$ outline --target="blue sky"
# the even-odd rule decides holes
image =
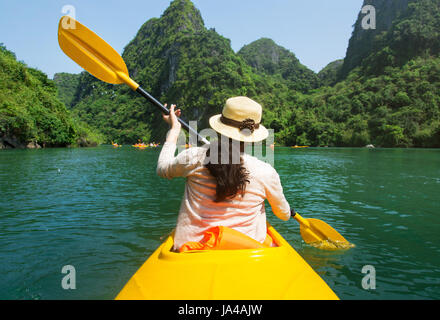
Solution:
[[[292,51],[304,65],[317,72],[330,62],[344,57],[356,18],[361,9],[363,0],[223,0],[192,0],[200,11],[207,27],[216,29],[219,34],[231,40],[232,47],[236,52],[244,45],[263,37],[271,38],[278,44]],[[123,1],[109,0],[28,0],[14,1],[0,0],[0,43],[4,43],[8,49],[16,53],[17,58],[31,67],[38,68],[52,77],[54,73],[61,72],[80,73],[82,69],[63,54],[57,44],[57,27],[64,5],[71,5],[75,7],[76,18],[94,31],[121,53],[124,47],[136,34],[141,25],[153,17],[159,17],[170,4],[171,0],[127,0]]]

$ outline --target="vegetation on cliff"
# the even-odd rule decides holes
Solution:
[[[237,54],[258,72],[276,77],[278,81],[285,82],[289,89],[305,93],[320,86],[320,79],[314,72],[303,65],[300,62],[292,52],[276,44],[273,40],[266,38],[262,38],[242,48]]]
[[[332,87],[324,87],[309,95],[303,96],[297,103],[302,107],[293,109],[286,126],[279,134],[279,138],[289,145],[342,146],[364,146],[371,143],[377,146],[388,147],[440,147],[440,58],[418,58],[410,61],[402,67],[387,68],[385,74],[378,76],[365,76],[358,70],[351,72],[348,78]]]
[[[79,83],[80,75],[78,74],[60,73],[56,73],[53,79],[58,89],[58,98],[69,108],[72,106]]]
[[[322,86],[332,86],[337,83],[338,77],[338,75],[343,65],[344,61],[343,59],[339,59],[330,63],[319,72],[318,75],[319,78]]]
[[[427,58],[440,55],[440,0],[365,0],[364,5],[372,5],[376,9],[377,21],[376,29],[362,29],[362,21],[364,15],[360,14],[354,28],[353,34],[350,40],[343,66],[341,70],[340,79],[345,78],[354,68],[361,67],[362,74],[379,75],[385,72],[386,67],[401,67],[411,60],[417,57]]]
[[[339,146],[364,146],[371,143],[382,147],[439,147],[440,101],[439,58],[440,0],[365,0],[363,5],[374,5],[377,12],[377,30],[365,30],[360,26],[364,14],[359,14],[345,59],[333,62],[317,74],[304,67],[293,54],[268,39],[260,39],[242,48],[237,54],[232,51],[229,41],[212,30],[206,29],[200,13],[189,0],[175,0],[160,18],[153,18],[143,25],[136,36],[125,48],[123,55],[132,77],[162,102],[175,103],[182,108],[185,120],[197,120],[200,129],[207,127],[209,116],[220,113],[226,98],[237,95],[247,95],[264,105],[263,124],[275,130],[277,143],[286,145]],[[140,138],[146,141],[163,139],[167,128],[160,120],[161,115],[127,87],[106,85],[84,72],[80,77],[72,103],[74,113],[91,127],[97,128],[105,134],[107,141],[132,142]]]
[[[156,98],[163,102],[174,103],[183,109],[183,117],[187,120],[197,121],[200,129],[208,127],[208,117],[221,112],[226,99],[232,96],[245,95],[255,99],[266,106],[265,122],[269,123],[280,116],[286,104],[294,99],[294,94],[288,89],[287,85],[268,75],[254,73],[249,65],[232,50],[229,40],[206,28],[199,12],[189,0],[175,0],[160,18],[151,19],[142,26],[133,40],[126,46],[123,55],[132,78],[139,83]],[[107,135],[108,139],[124,143],[130,143],[139,139],[146,141],[163,139],[166,132],[166,126],[162,123],[160,114],[142,98],[125,86],[113,86],[100,82],[84,72],[81,76],[73,110],[80,118]]]
[[[25,147],[29,145],[50,147],[74,145],[80,141],[89,143],[94,141],[87,141],[92,135],[95,139],[99,135],[93,134],[94,130],[83,124],[77,119],[73,119],[64,105],[57,97],[57,88],[54,82],[48,78],[45,74],[38,70],[28,67],[23,63],[17,61],[15,55],[4,46],[0,44],[0,147]]]

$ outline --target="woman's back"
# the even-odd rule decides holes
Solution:
[[[178,249],[185,243],[189,241],[196,242],[202,240],[204,232],[212,227],[219,226],[229,227],[241,232],[262,243],[266,236],[266,218],[264,200],[268,199],[274,213],[281,219],[286,220],[290,219],[290,209],[284,195],[278,174],[272,166],[256,158],[246,154],[241,154],[242,163],[248,174],[246,186],[244,195],[240,193],[231,199],[216,202],[216,178],[212,176],[205,164],[207,148],[191,148],[181,152],[176,158],[174,155],[176,148],[175,144],[167,142],[163,147],[158,163],[157,171],[158,175],[169,179],[177,177],[185,177],[187,180],[184,197],[182,201],[176,229],[174,249]]]

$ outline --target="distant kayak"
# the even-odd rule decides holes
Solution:
[[[153,143],[147,144],[143,143],[139,143],[131,146],[133,146],[133,147],[141,149],[150,148],[156,148],[160,146],[160,144]]]
[[[148,145],[142,144],[137,144],[133,145],[133,147],[141,149],[144,149],[148,147]]]
[[[309,146],[300,146],[295,145],[295,146],[290,147],[292,148],[309,148]]]

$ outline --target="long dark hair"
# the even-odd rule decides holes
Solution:
[[[244,143],[223,138],[222,140],[220,135],[218,140],[212,142],[206,154],[207,158],[211,156],[211,150],[215,151],[217,147],[218,154],[218,158],[213,155],[214,159],[209,159],[205,166],[216,180],[216,197],[215,202],[219,202],[234,198],[238,194],[245,194],[246,184],[250,182],[248,179],[249,173],[243,165],[243,159],[240,154],[244,147]],[[221,159],[227,157],[221,151],[225,152],[229,151],[229,155],[228,159]]]

